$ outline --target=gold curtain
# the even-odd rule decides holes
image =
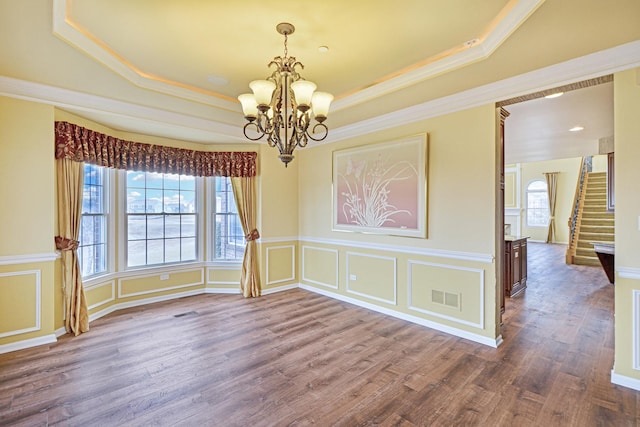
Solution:
[[[64,294],[65,312],[65,327],[68,332],[78,335],[89,330],[88,311],[82,281],[77,251],[80,228],[83,193],[84,169],[84,162],[75,162],[69,159],[56,159],[57,183],[58,211],[58,229],[59,235],[55,237],[56,247],[61,251],[62,267],[62,285]]]
[[[257,244],[256,240],[260,237],[257,227],[257,215],[255,183],[254,177],[232,177],[230,179],[233,189],[234,197],[242,227],[245,234],[246,244],[243,260],[240,284],[241,290],[245,298],[252,297],[259,297],[261,294],[261,287],[258,260]]]
[[[558,172],[550,172],[548,173],[544,173],[546,181],[549,205],[549,211],[550,217],[547,236],[546,243],[551,243],[555,234],[555,212],[556,204],[557,182],[557,176]]]

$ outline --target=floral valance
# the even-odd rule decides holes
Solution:
[[[252,177],[256,175],[256,152],[207,152],[127,141],[100,133],[74,124],[62,121],[55,121],[55,155],[56,159],[67,158],[73,161],[88,163],[111,168],[162,173],[180,174],[196,176]]]

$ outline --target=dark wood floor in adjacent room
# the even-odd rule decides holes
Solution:
[[[294,425],[345,426],[368,425],[401,426],[637,426],[640,418],[640,393],[609,383],[613,359],[613,289],[600,268],[563,265],[563,246],[529,244],[529,286],[524,295],[507,301],[503,346],[495,349],[298,289],[247,301],[236,295],[202,295],[120,311],[93,322],[89,333],[74,338],[64,337],[56,344],[0,355],[0,425],[40,426],[49,425],[92,426],[283,426]]]

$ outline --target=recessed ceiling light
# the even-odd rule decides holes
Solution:
[[[215,85],[221,86],[226,85],[228,84],[228,80],[220,76],[210,75],[208,76],[207,77],[207,81]]]
[[[557,92],[545,96],[545,98],[550,99],[559,97],[563,95],[563,92]]]
[[[328,52],[329,50],[328,46],[326,46],[322,45],[324,46],[319,46],[318,48],[319,52],[324,53]]]
[[[569,131],[574,132],[576,132],[584,130],[584,128],[585,127],[577,125],[579,126],[575,126],[569,129]]]

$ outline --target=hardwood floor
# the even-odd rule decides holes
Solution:
[[[299,289],[247,300],[235,295],[203,295],[120,311],[92,323],[90,332],[75,338],[62,337],[57,344],[0,355],[0,425],[23,426],[65,425],[76,426],[302,426],[306,425],[333,426],[377,425],[390,426],[637,426],[640,415],[640,393],[609,383],[613,358],[613,288],[600,268],[564,265],[561,245],[529,244],[529,284],[524,294],[507,301],[503,345],[494,349]]]

